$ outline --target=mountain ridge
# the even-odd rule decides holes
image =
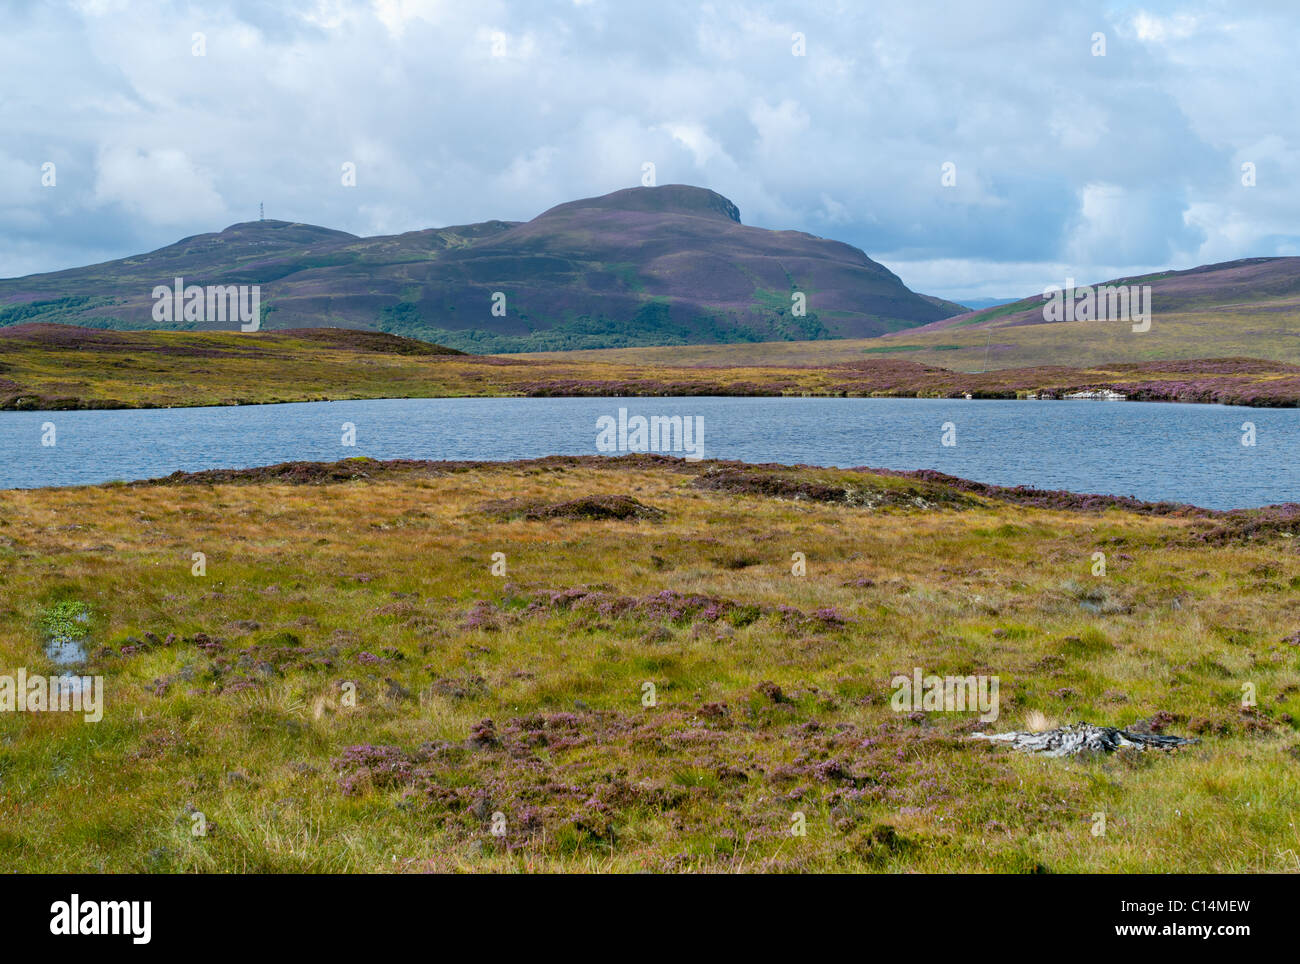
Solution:
[[[937,321],[963,306],[910,291],[895,274],[852,245],[796,231],[779,231],[743,225],[737,205],[713,190],[688,185],[631,188],[559,204],[524,222],[497,220],[369,237],[300,222],[272,221],[238,222],[218,232],[198,234],[143,254],[81,268],[0,281],[0,325],[37,321],[123,329],[171,328],[219,331],[205,322],[162,325],[152,319],[152,290],[181,276],[187,285],[261,285],[262,328],[341,327],[383,331],[473,351],[508,351],[868,337]]]

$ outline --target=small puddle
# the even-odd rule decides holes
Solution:
[[[67,637],[50,638],[45,647],[45,653],[57,666],[70,667],[77,666],[86,662],[88,655],[86,650],[80,641]],[[52,678],[50,682],[54,690],[51,697],[64,695],[73,696],[86,692],[92,682],[89,678],[76,675],[66,675]]]
[[[57,605],[46,612],[43,622],[47,637],[44,647],[45,654],[55,665],[69,667],[84,663],[89,659],[86,644],[91,616],[89,609],[84,603],[64,602]]]
[[[45,647],[45,654],[58,666],[73,666],[86,662],[88,655],[86,650],[80,642],[69,637],[50,638]]]

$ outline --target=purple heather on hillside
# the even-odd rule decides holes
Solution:
[[[931,322],[962,310],[960,306],[911,292],[896,275],[851,245],[795,231],[770,230],[741,224],[739,208],[715,191],[684,185],[633,188],[558,205],[525,223],[498,221],[366,238],[317,226],[276,221],[249,222],[184,240],[147,254],[105,264],[0,281],[0,323],[43,321],[131,328],[165,327],[152,318],[152,290],[181,276],[187,285],[260,284],[265,329],[337,326],[383,330],[475,348],[582,347],[874,336]],[[180,327],[222,328],[218,322],[198,322]],[[528,344],[547,332],[558,342]],[[492,298],[499,292],[505,298],[496,314]]]

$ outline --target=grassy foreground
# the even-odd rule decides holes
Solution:
[[[956,484],[946,478],[633,458],[558,458],[504,465],[349,462],[198,474],[152,483],[0,493],[0,672],[47,672],[41,634],[57,619],[85,633],[90,672],[105,676],[106,709],[99,724],[68,713],[0,713],[0,860],[15,871],[825,870],[1269,871],[1298,870],[1300,661],[1298,517],[1286,509],[1228,514]],[[981,725],[973,713],[892,711],[890,678],[917,667],[927,673],[998,675],[1002,687],[998,731],[1049,721],[1148,725],[1203,740],[1186,751],[1084,760],[1030,758],[968,739]],[[1254,684],[1258,705],[1242,707],[1242,684]],[[493,553],[504,553],[505,575],[493,576]],[[206,554],[205,575],[194,575],[193,553]]]
[[[104,331],[41,323],[0,328],[0,410],[43,410],[202,406],[374,398],[529,396],[865,396],[1013,398],[1112,389],[1134,400],[1205,402],[1271,407],[1300,405],[1300,365],[1238,357],[1205,357],[1189,360],[1095,363],[1095,367],[1043,366],[970,372],[950,358],[924,364],[899,356],[891,339],[677,347],[523,356],[474,356],[395,336],[344,329],[306,329],[292,332],[222,333]]]

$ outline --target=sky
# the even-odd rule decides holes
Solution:
[[[642,184],[651,163],[655,182],[705,185],[737,203],[744,224],[802,231],[851,243],[892,269],[914,290],[956,300],[1027,296],[1072,277],[1081,283],[1247,257],[1300,254],[1300,2],[1116,2],[877,0],[836,3],[678,2],[671,0],[273,0],[189,3],[160,0],[0,0],[0,278],[56,270],[137,254],[258,216],[323,225],[366,236],[494,219],[526,220],[561,202]]]

